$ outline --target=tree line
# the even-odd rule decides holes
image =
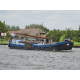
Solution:
[[[39,28],[43,31],[47,33],[48,31],[49,33],[49,28],[48,30],[45,26],[38,24],[29,24],[31,25],[27,25],[26,24],[25,29],[31,28],[35,28],[33,27],[38,28]],[[18,26],[13,25],[15,26],[11,25],[13,26],[11,26],[6,24],[5,25],[9,32],[10,31],[16,31],[20,30],[20,27]]]
[[[59,30],[53,29],[55,30],[50,30],[48,34],[47,33],[46,37],[50,37],[51,38],[53,42],[61,42],[65,39],[70,39],[76,42],[80,42],[80,27],[79,30],[73,30],[70,28],[66,28],[65,30],[61,30],[57,29]]]
[[[16,31],[20,30],[20,28],[17,24],[17,26],[13,25],[12,26],[5,24],[5,20],[3,23],[8,30],[9,31]]]
[[[10,31],[16,31],[20,30],[19,26],[17,26],[13,25],[15,26],[11,25],[13,26],[7,25],[5,23],[5,25],[9,32]]]
[[[11,36],[8,31],[16,31],[20,30],[20,27],[18,26],[13,26],[12,24],[12,26],[5,24],[5,20],[4,22],[0,21],[0,39],[4,38],[2,39],[6,38],[5,37],[3,37],[2,38],[1,33],[4,32],[6,33],[6,37],[7,40],[11,38]]]
[[[72,30],[71,28],[67,28],[64,30],[55,29],[51,30],[47,29],[45,26],[38,24],[29,24],[31,25],[27,25],[26,24],[25,29],[31,28],[35,28],[33,27],[38,28],[39,28],[43,31],[47,33],[46,37],[50,37],[51,38],[53,42],[61,42],[65,39],[68,39],[69,38],[76,42],[80,42],[80,27],[79,25],[79,30]],[[6,32],[7,34],[7,38],[11,36],[10,35],[8,32],[9,31],[17,31],[21,28],[18,26],[10,26],[6,24],[5,25],[5,21],[3,22],[0,21],[0,35],[1,37],[1,32]]]
[[[56,31],[56,29],[50,30],[45,27],[45,26],[37,24],[29,24],[31,25],[26,25],[25,28],[31,28],[36,27],[34,28],[39,28],[45,32],[47,33],[46,37],[49,37],[53,40],[51,41],[57,42],[61,42],[65,39],[69,39],[69,38],[76,42],[80,42],[80,27],[79,25],[79,30],[73,30],[70,28],[66,28],[65,30],[61,30],[57,29]]]
[[[48,31],[49,33],[49,28],[48,30],[45,26],[38,24],[29,24],[31,25],[27,25],[26,24],[25,29],[31,28],[35,28],[33,27],[38,28],[39,28],[43,31],[47,33]]]

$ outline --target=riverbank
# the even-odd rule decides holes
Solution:
[[[8,41],[6,40],[4,41],[0,41],[0,44],[4,43],[2,44],[8,44]]]
[[[0,45],[8,45],[8,41],[0,41]]]
[[[74,43],[73,47],[76,48],[80,48],[80,42],[74,42]]]
[[[8,45],[8,43],[0,43],[0,45]]]
[[[73,45],[74,48],[80,48],[80,46],[77,46]]]

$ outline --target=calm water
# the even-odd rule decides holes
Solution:
[[[47,51],[48,52],[44,51],[28,50],[22,50],[14,49],[10,49],[6,46],[8,45],[0,45],[0,69],[3,70],[80,70],[80,48],[73,48],[72,50],[66,51],[57,51],[59,52]]]

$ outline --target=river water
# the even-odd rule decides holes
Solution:
[[[28,50],[13,49],[9,49],[7,45],[0,45],[0,70],[80,70],[80,48],[73,48],[72,50],[64,51],[59,51],[55,52],[51,51],[44,51]]]

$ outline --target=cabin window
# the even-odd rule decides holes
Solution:
[[[41,36],[41,33],[40,34]]]
[[[44,35],[44,33],[40,33],[40,35]]]
[[[16,42],[16,40],[12,39],[12,43],[15,44]]]

